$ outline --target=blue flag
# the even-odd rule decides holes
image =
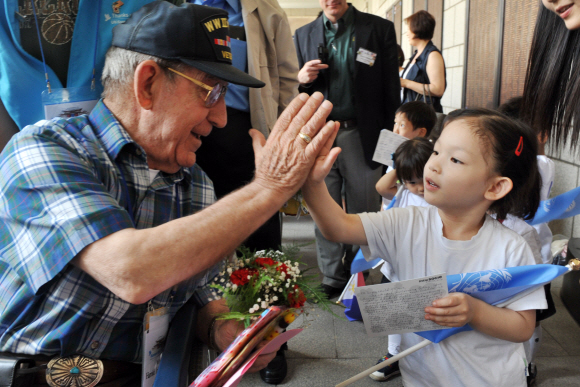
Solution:
[[[541,202],[536,214],[534,218],[530,221],[528,221],[529,224],[534,225],[545,223],[558,219],[562,219],[574,216],[580,214],[580,206],[576,206],[576,202],[580,199],[580,186],[565,193]]]
[[[355,274],[372,268],[382,261],[381,257],[367,262],[363,255],[362,250],[359,249],[356,255],[351,264],[351,274]]]
[[[355,295],[355,288],[361,286],[365,286],[364,278],[362,273],[358,273],[352,275],[351,279],[347,285],[347,288],[345,292],[341,301],[344,305],[346,307],[344,313],[346,317],[349,321],[362,321],[362,317],[360,309],[357,298]]]
[[[537,265],[520,266],[511,268],[489,270],[476,272],[451,275],[447,275],[448,293],[459,292],[466,293],[491,305],[499,305],[509,300],[516,300],[518,296],[522,297],[569,271],[563,266],[541,264]],[[463,327],[419,332],[415,334],[437,343],[446,338],[460,332],[473,330],[468,324]]]

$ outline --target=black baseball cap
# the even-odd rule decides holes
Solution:
[[[134,13],[123,23],[113,27],[112,46],[118,47],[129,50],[170,60],[178,60],[188,65],[225,81],[244,86],[259,88],[264,87],[264,83],[233,66],[229,32],[228,13],[224,10],[211,7],[186,3],[178,6],[166,1],[155,1],[145,5]]]

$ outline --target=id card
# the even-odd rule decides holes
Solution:
[[[155,377],[160,363],[166,340],[169,324],[169,315],[167,306],[156,310],[147,312],[144,318],[143,342],[142,383],[142,387],[152,387],[155,381]]]
[[[377,55],[376,53],[370,51],[360,47],[357,53],[356,61],[372,66],[374,65]]]
[[[45,115],[45,119],[50,120],[56,117],[68,118],[90,113],[100,98],[100,91],[96,88],[92,91],[90,87],[78,87],[74,88],[69,88],[53,89],[50,93],[46,90],[42,92],[42,102]]]

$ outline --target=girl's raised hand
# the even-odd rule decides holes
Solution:
[[[464,293],[458,292],[456,293],[452,293],[445,297],[434,301],[431,306],[425,307],[425,319],[433,321],[441,326],[454,327],[461,327],[471,322],[475,315],[480,301]]]
[[[339,123],[334,121],[334,133],[327,141],[316,159],[307,179],[306,183],[321,183],[329,173],[341,150],[339,147],[332,148],[337,133],[339,128]],[[330,121],[327,125],[331,125]]]

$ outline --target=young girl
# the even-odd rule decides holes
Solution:
[[[404,208],[410,206],[420,206],[425,207],[429,205],[424,198],[423,170],[433,151],[433,142],[422,137],[416,137],[401,144],[395,152],[393,160],[396,168],[383,176],[376,185],[377,190],[384,198],[395,201],[391,208]],[[378,381],[386,381],[400,374],[398,361],[370,374],[371,379]],[[388,353],[378,361],[382,362],[400,352],[401,334],[388,335]],[[398,281],[398,277],[389,263],[385,262],[380,269],[384,276],[382,283],[394,282]],[[403,183],[398,185],[397,180]]]
[[[539,204],[540,181],[536,161],[537,140],[528,127],[492,111],[479,109],[456,111],[450,114],[424,171],[425,200],[433,206],[398,208],[377,213],[347,214],[331,199],[324,185],[324,178],[337,152],[330,151],[326,160],[317,163],[303,189],[311,213],[321,232],[330,240],[361,245],[367,259],[381,257],[392,265],[400,280],[409,279],[442,273],[453,274],[534,264],[534,258],[527,243],[518,235],[487,215],[488,210],[502,220],[509,213],[527,219],[533,217]],[[536,310],[547,307],[542,288],[502,308],[494,307],[463,293],[453,293],[425,307],[425,318],[445,327],[457,327],[469,324],[475,330],[457,334],[437,344],[433,344],[402,359],[400,363],[404,385],[421,386],[526,386],[526,364],[522,342],[528,340],[534,330]],[[401,349],[406,349],[423,340],[415,334],[403,334]]]

